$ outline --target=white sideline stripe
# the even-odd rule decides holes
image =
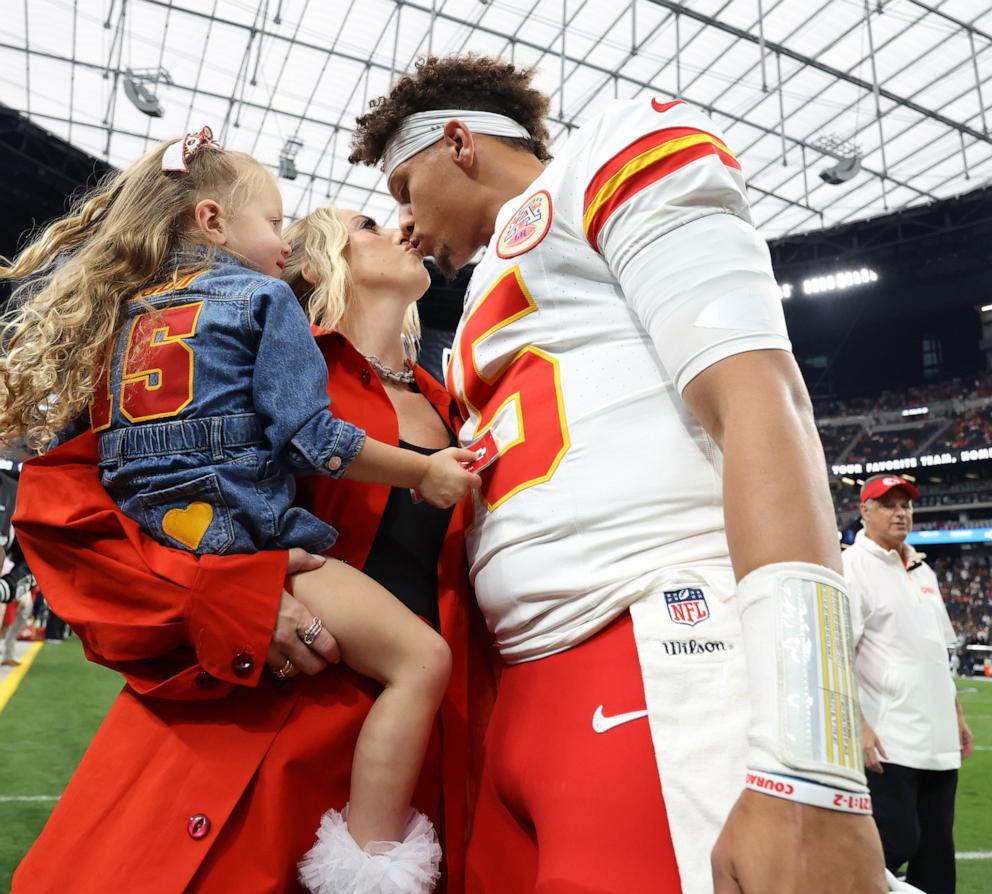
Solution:
[[[992,851],[976,851],[972,852],[962,852],[955,855],[957,860],[975,860],[988,859],[992,858]]]
[[[60,796],[42,795],[31,796],[27,795],[20,796],[16,795],[0,795],[0,802],[30,802],[53,801],[58,801]]]

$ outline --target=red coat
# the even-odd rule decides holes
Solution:
[[[158,545],[120,512],[99,483],[95,436],[87,433],[23,467],[15,525],[31,567],[56,612],[74,627],[90,659],[123,673],[126,682],[44,830],[15,873],[12,894],[126,891],[130,894],[190,892],[279,892],[296,890],[295,863],[312,842],[321,812],[346,802],[354,743],[377,689],[371,682],[342,666],[280,683],[264,669],[286,567],[286,552],[196,557]],[[488,675],[470,669],[469,640],[474,639],[471,661],[486,663],[487,646],[468,592],[463,539],[465,513],[456,509],[439,561],[439,603],[442,633],[451,645],[455,670],[414,802],[438,824],[447,861],[447,892],[460,894],[468,796],[468,767],[479,746],[490,690]],[[361,355],[339,334],[316,332],[329,369],[334,413],[364,427],[372,437],[396,445],[399,427],[389,398]],[[331,553],[361,568],[370,549],[388,497],[389,487],[315,477],[302,484],[303,501],[342,534]],[[418,385],[446,422],[453,418],[448,394],[418,367]]]

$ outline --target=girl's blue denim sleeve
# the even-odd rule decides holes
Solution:
[[[342,476],[364,445],[365,431],[332,415],[327,392],[328,370],[311,332],[305,313],[288,285],[279,280],[271,279],[254,292],[251,301],[251,324],[259,338],[253,377],[253,395],[254,405],[276,458],[294,474],[320,473],[337,478]],[[332,469],[327,466],[334,457],[341,461]]]

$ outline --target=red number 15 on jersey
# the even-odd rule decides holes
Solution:
[[[489,337],[527,316],[539,312],[521,277],[519,267],[515,266],[502,276],[471,312],[464,325],[455,349],[463,372],[462,388],[455,390],[452,373],[455,360],[448,369],[448,386],[460,404],[465,419],[472,413],[477,418],[475,437],[486,430],[505,406],[514,405],[517,422],[517,438],[499,443],[500,459],[482,473],[483,483],[480,494],[490,512],[520,491],[550,479],[570,445],[565,415],[558,360],[534,346],[523,347],[504,367],[486,376],[480,372],[476,360],[476,348]]]
[[[119,405],[122,415],[131,422],[136,422],[174,417],[193,400],[194,352],[185,340],[195,335],[199,316],[204,302],[199,301],[138,315],[132,324],[125,352],[119,394]],[[95,433],[108,428],[112,421],[110,369],[107,365],[90,406],[91,427]]]

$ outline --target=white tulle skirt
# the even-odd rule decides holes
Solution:
[[[330,809],[322,816],[317,835],[317,840],[298,865],[300,882],[313,894],[429,894],[434,891],[440,872],[441,850],[434,827],[427,817],[413,809],[402,841],[373,841],[361,849],[347,830],[347,805],[342,812]]]

